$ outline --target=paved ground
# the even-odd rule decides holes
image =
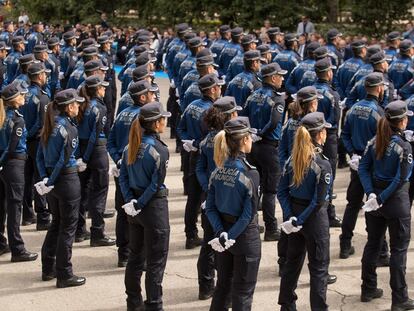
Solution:
[[[0,257],[0,311],[34,310],[126,310],[123,279],[125,270],[117,267],[117,254],[116,247],[90,248],[88,242],[73,245],[73,264],[75,273],[87,278],[86,285],[79,288],[57,289],[54,282],[41,282],[41,259],[28,263],[11,263],[9,254]],[[198,291],[196,264],[199,250],[184,250],[185,241],[183,219],[186,199],[182,194],[181,172],[179,170],[179,156],[174,153],[173,142],[167,139],[169,132],[164,137],[170,148],[171,157],[166,182],[171,194],[169,198],[171,233],[170,251],[163,286],[165,310],[208,310],[210,301],[197,301]],[[346,261],[338,259],[339,247],[338,237],[341,229],[331,229],[331,258],[330,273],[338,274],[338,282],[328,288],[328,302],[331,310],[355,311],[360,310],[390,310],[389,272],[387,268],[378,269],[379,285],[385,290],[384,298],[365,304],[359,302],[360,288],[360,260],[364,243],[366,238],[365,233],[364,218],[360,214],[355,234],[356,255]],[[276,242],[263,242],[262,247],[262,257],[254,301],[253,310],[278,310],[277,302],[280,280],[277,274],[276,259]],[[335,202],[338,215],[342,215],[346,203],[345,195],[349,174],[348,170],[339,170],[335,187],[338,198]],[[22,228],[22,232],[27,248],[32,251],[40,252],[45,233],[36,231],[34,225]],[[299,297],[298,310],[310,310],[309,301],[309,276],[307,267],[305,266],[299,282],[297,293]],[[409,250],[407,269],[407,282],[411,287],[410,294],[414,298],[414,262],[412,245]],[[106,232],[114,237],[115,217],[106,221]],[[166,102],[167,86],[166,80],[160,79],[160,84],[164,103]],[[108,208],[113,208],[114,186],[112,182],[108,199]],[[279,219],[281,214],[278,205],[277,212]]]

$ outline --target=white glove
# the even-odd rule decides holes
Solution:
[[[220,238],[215,238],[208,242],[208,243],[213,249],[213,250],[221,253],[221,252],[225,251],[225,248],[220,244],[219,239]]]
[[[134,204],[135,203],[137,203],[137,200],[133,199],[128,203],[124,204],[122,207],[127,215],[134,217],[140,213],[141,211],[141,209],[136,210]]]
[[[175,90],[175,94],[178,99],[179,97],[179,92],[177,87]]]
[[[194,139],[192,140],[182,140],[183,144],[183,147],[186,152],[196,151],[198,150],[197,148],[193,146]]]
[[[281,229],[287,234],[289,234],[297,232],[303,227],[301,226],[294,226],[292,222],[295,221],[297,221],[297,219],[296,217],[292,217],[287,221],[283,222],[281,225]]]
[[[413,142],[414,140],[414,132],[411,130],[405,130],[404,133],[405,137],[408,142]]]
[[[116,165],[111,165],[109,171],[109,175],[114,177],[118,178],[120,174],[120,169],[118,169]]]
[[[357,171],[358,170],[359,162],[361,158],[362,157],[356,154],[353,154],[351,158],[348,162],[348,165],[349,163],[351,169],[355,171]]]
[[[58,80],[59,78],[59,80],[63,80],[64,78],[64,73],[63,72],[59,72]]]
[[[339,107],[340,109],[344,109],[346,107],[345,103],[346,103],[347,98],[343,98],[345,99],[339,102]]]
[[[256,134],[253,134],[251,135],[253,143],[257,142],[262,140],[262,137]]]
[[[47,181],[48,183],[48,178],[44,178],[41,182],[39,182],[34,185],[38,193],[42,196],[50,192],[54,187],[55,186],[46,186]]]
[[[85,164],[84,161],[83,162],[82,158],[78,158],[80,159],[77,159],[76,163],[78,167],[78,172],[82,172],[86,170],[87,166],[86,162]]]
[[[369,212],[374,211],[380,208],[380,206],[377,201],[377,196],[373,193],[371,193],[368,198],[368,199],[362,207],[363,211],[365,212]]]
[[[200,206],[202,210],[205,210],[206,206],[206,201],[202,202],[201,206]]]
[[[225,241],[224,243],[226,251],[228,249],[235,244],[236,241],[233,239],[228,239],[228,233],[226,232],[224,232],[220,234],[220,235],[219,242],[220,240],[220,239],[224,239]],[[221,245],[221,242],[220,243]]]
[[[170,83],[170,87],[172,88],[176,88],[174,80],[171,80]]]

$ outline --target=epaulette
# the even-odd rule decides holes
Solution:
[[[243,158],[243,163],[250,169],[256,169],[256,167],[252,165],[248,162],[246,158]]]
[[[17,109],[13,111],[15,112],[15,114],[20,117],[24,117],[23,116]]]

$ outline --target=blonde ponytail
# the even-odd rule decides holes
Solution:
[[[6,117],[6,113],[3,101],[4,100],[0,98],[0,128],[2,128],[4,124]]]
[[[140,149],[142,140],[142,129],[139,118],[136,118],[132,123],[129,133],[128,157],[127,165],[132,165],[136,160],[136,158]]]
[[[304,127],[300,126],[297,131],[295,136],[292,153],[293,179],[293,186],[298,187],[302,182],[305,176],[306,171],[307,171],[311,164],[311,161],[315,154],[314,147],[311,136],[308,130]]]
[[[228,157],[229,155],[229,149],[226,140],[226,134],[224,130],[221,130],[221,131],[217,133],[214,139],[214,160],[217,167],[223,167],[224,163]]]

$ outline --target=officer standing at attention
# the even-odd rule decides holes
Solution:
[[[79,37],[72,31],[69,31],[63,34],[63,39],[65,43],[63,47],[60,52],[60,62],[61,66],[60,71],[61,72],[59,78],[61,81],[61,85],[64,90],[68,80],[73,71],[78,58],[76,50],[76,41]]]
[[[394,101],[387,105],[384,116],[379,121],[375,138],[370,141],[360,162],[358,171],[363,187],[368,199],[363,207],[365,212],[366,228],[368,236],[362,259],[362,269],[361,302],[368,302],[383,295],[383,290],[377,287],[376,263],[380,252],[383,238],[387,227],[390,235],[390,284],[392,292],[392,311],[414,310],[414,301],[408,297],[408,290],[405,276],[406,272],[407,250],[410,242],[411,208],[409,200],[409,179],[412,171],[413,159],[411,146],[405,139],[403,134],[408,122],[408,117],[413,116],[413,112],[407,109],[406,103],[402,101]]]
[[[185,211],[185,222],[186,244],[186,249],[192,249],[201,245],[201,239],[198,237],[197,222],[200,206],[202,202],[202,190],[196,175],[196,166],[199,156],[199,144],[206,134],[206,129],[203,125],[203,116],[206,110],[210,108],[213,104],[221,95],[221,86],[225,82],[218,79],[216,74],[209,74],[199,79],[198,84],[204,98],[192,102],[184,111],[177,130],[178,135],[183,143],[183,148],[189,155],[188,180],[183,182],[188,190],[188,196]]]
[[[79,156],[77,163],[80,172],[79,176],[81,184],[81,191],[80,214],[77,231],[77,235],[87,235],[85,224],[87,219],[85,213],[87,209],[92,221],[90,237],[90,245],[93,247],[115,245],[115,240],[105,235],[104,230],[105,226],[104,217],[104,213],[109,185],[109,178],[108,174],[109,166],[109,162],[106,148],[107,140],[104,131],[107,120],[107,111],[103,100],[106,88],[110,84],[98,75],[92,75],[87,78],[79,93],[85,100],[81,105],[77,116],[77,120],[79,137]]]
[[[42,22],[38,22],[33,24],[33,31],[27,38],[26,52],[26,54],[33,53],[33,50],[36,45],[45,43],[44,42],[44,36],[43,34],[44,30],[44,26]]]
[[[41,140],[37,155],[37,165],[42,181],[35,185],[36,189],[40,195],[48,194],[48,205],[52,215],[52,221],[45,238],[42,248],[42,281],[49,281],[57,278],[56,286],[60,288],[83,285],[87,279],[73,275],[71,260],[73,243],[75,235],[78,217],[81,192],[78,170],[74,154],[78,145],[78,131],[72,120],[78,115],[79,106],[85,99],[78,96],[75,89],[67,89],[56,94],[55,100],[48,105],[44,126],[41,133]]]
[[[248,157],[250,162],[257,167],[260,174],[260,181],[262,196],[262,203],[263,217],[265,225],[265,230],[264,241],[274,241],[279,240],[280,234],[275,216],[276,194],[281,172],[280,164],[279,160],[278,147],[281,136],[285,105],[284,96],[278,92],[282,85],[284,76],[288,71],[281,69],[277,63],[272,63],[261,68],[261,74],[263,86],[252,93],[247,100],[246,104],[243,109],[243,115],[248,117],[252,127],[258,130],[257,136],[261,139],[254,143],[250,154]]]
[[[154,93],[156,90],[145,80],[144,80],[131,84],[129,92],[134,103],[122,111],[116,118],[109,135],[107,145],[107,150],[115,165],[111,167],[110,172],[114,177],[116,189],[115,194],[115,208],[117,211],[116,226],[115,230],[116,234],[116,244],[118,248],[118,267],[125,267],[127,262],[129,252],[128,247],[128,224],[126,215],[121,206],[125,203],[119,184],[119,171],[122,161],[122,154],[128,142],[128,137],[132,123],[137,117],[142,107],[147,104],[154,101]]]
[[[259,175],[255,168],[247,162],[245,155],[251,151],[252,143],[252,136],[256,131],[250,127],[247,117],[238,117],[225,123],[224,129],[217,134],[214,143],[214,161],[217,167],[211,174],[205,212],[216,236],[209,243],[216,252],[218,278],[210,309],[212,311],[225,310],[227,296],[231,290],[233,310],[251,310],[261,256],[261,245],[257,214],[257,210],[259,198]]]
[[[411,40],[403,40],[399,46],[399,55],[391,64],[389,71],[389,78],[393,81],[395,89],[398,91],[401,88],[409,81],[414,77],[414,73],[413,62],[412,58],[414,55],[414,49],[413,44]]]
[[[163,310],[162,299],[162,282],[168,254],[170,230],[168,204],[168,190],[164,184],[169,157],[167,145],[160,138],[160,134],[164,132],[166,125],[166,118],[172,114],[163,110],[162,105],[158,102],[152,102],[142,107],[139,113],[139,117],[133,121],[129,135],[129,143],[123,154],[119,181],[126,204],[122,207],[128,216],[129,228],[129,244],[130,252],[125,272],[125,283],[127,298],[127,308],[132,311],[139,310]],[[140,286],[145,260],[147,264],[145,279],[146,301],[143,303]]]
[[[387,48],[384,49],[385,55],[387,56],[387,60],[390,65],[392,61],[393,61],[395,57],[397,57],[399,50],[398,50],[400,43],[402,39],[400,32],[396,31],[391,31],[387,36]]]
[[[297,53],[298,45],[298,39],[296,34],[289,33],[285,35],[284,40],[286,49],[277,54],[273,61],[279,64],[282,69],[287,71],[285,78],[288,79],[290,75],[293,70],[301,61],[301,56]]]
[[[44,64],[45,68],[48,69],[49,76],[44,87],[44,89],[49,97],[52,98],[52,94],[56,91],[56,88],[60,89],[60,82],[58,76],[59,68],[56,68],[55,62],[51,61],[49,54],[48,45],[36,45],[33,49],[33,53],[36,60]]]
[[[267,33],[270,41],[269,44],[271,48],[272,52],[272,59],[274,59],[278,53],[279,53],[284,50],[284,48],[281,43],[283,43],[283,35],[285,35],[281,32],[279,27],[272,27],[267,30]]]
[[[8,52],[10,49],[4,42],[0,41],[0,88],[1,88],[6,85],[5,84],[7,76],[7,67],[5,62]]]
[[[322,153],[322,149],[327,137],[326,128],[331,128],[330,124],[325,121],[323,113],[319,112],[313,112],[304,116],[295,136],[292,155],[285,165],[278,191],[278,199],[282,207],[284,221],[280,227],[288,236],[287,260],[282,271],[282,276],[280,284],[279,302],[282,311],[295,310],[297,297],[295,291],[306,254],[308,254],[310,281],[310,305],[312,310],[327,310],[326,297],[329,261],[329,223],[326,206],[326,199],[332,180],[330,163]]]
[[[3,22],[3,24],[4,29],[3,30],[0,34],[0,41],[6,43],[4,44],[10,46],[11,44],[12,37],[16,34],[14,34],[15,32],[14,25],[13,21],[7,21]]]
[[[221,25],[219,28],[220,38],[214,41],[212,45],[210,47],[212,53],[215,54],[214,61],[216,63],[218,63],[221,55],[221,53],[225,46],[228,44],[231,37],[231,29],[229,25]]]
[[[61,71],[59,55],[60,53],[60,42],[58,38],[57,37],[53,37],[48,40],[47,44],[49,51],[50,49],[49,57],[49,61],[53,62],[54,66],[53,65],[54,70],[51,74],[50,78],[51,82],[50,84],[51,86],[51,99],[53,99],[56,92],[61,90],[60,79],[60,69]]]
[[[19,109],[25,104],[25,95],[29,91],[21,87],[20,83],[14,82],[3,89],[0,102],[0,196],[1,200],[0,205],[0,253],[5,253],[11,251],[11,262],[33,261],[37,259],[38,254],[27,251],[20,233],[21,210],[24,192],[24,168],[27,157],[26,139],[27,133],[23,116],[19,113]],[[7,213],[7,233],[9,241],[9,246],[4,235],[6,219],[5,218]]]
[[[30,80],[28,76],[28,69],[29,65],[35,62],[35,59],[33,54],[25,54],[19,58],[19,67],[18,74],[14,79],[14,80],[10,82],[19,82],[24,88],[28,88],[30,84]]]
[[[242,48],[240,44],[241,43],[241,39],[243,35],[243,28],[237,27],[231,30],[231,41],[227,43],[225,47],[222,50],[218,62],[219,68],[218,72],[220,77],[226,75],[228,69],[231,61],[234,57],[242,53]]]
[[[335,69],[342,65],[343,61],[343,56],[339,49],[339,44],[341,40],[342,34],[337,29],[333,28],[327,32],[327,42],[326,46],[328,50],[332,65],[335,66]]]
[[[27,153],[28,157],[25,166],[25,185],[23,207],[23,223],[28,223],[37,222],[36,226],[36,230],[47,230],[50,224],[50,213],[47,208],[46,203],[46,198],[33,191],[34,184],[40,181],[40,178],[36,163],[36,157],[40,139],[40,133],[44,123],[44,118],[46,107],[50,100],[44,89],[47,82],[47,70],[42,63],[32,63],[28,69],[28,75],[31,82],[26,97],[26,104],[20,109],[25,121],[27,132]],[[37,217],[36,221],[33,211],[33,196],[34,198],[34,206]]]
[[[335,176],[337,162],[338,130],[340,116],[339,99],[340,101],[339,94],[332,88],[333,70],[333,66],[332,66],[329,58],[316,61],[315,70],[318,79],[314,86],[323,97],[318,103],[318,111],[324,113],[326,121],[332,125],[327,131],[326,143],[323,147],[323,153],[329,160],[331,164],[332,178],[332,186],[330,187],[328,211],[330,226],[333,227],[340,227],[342,221],[336,216],[335,207],[332,203],[332,193]]]
[[[7,66],[7,75],[6,82],[4,83],[8,84],[12,83],[18,74],[19,64],[19,58],[22,56],[25,49],[25,44],[26,42],[23,37],[19,36],[17,36],[12,39],[12,52],[6,57],[5,62]]]

